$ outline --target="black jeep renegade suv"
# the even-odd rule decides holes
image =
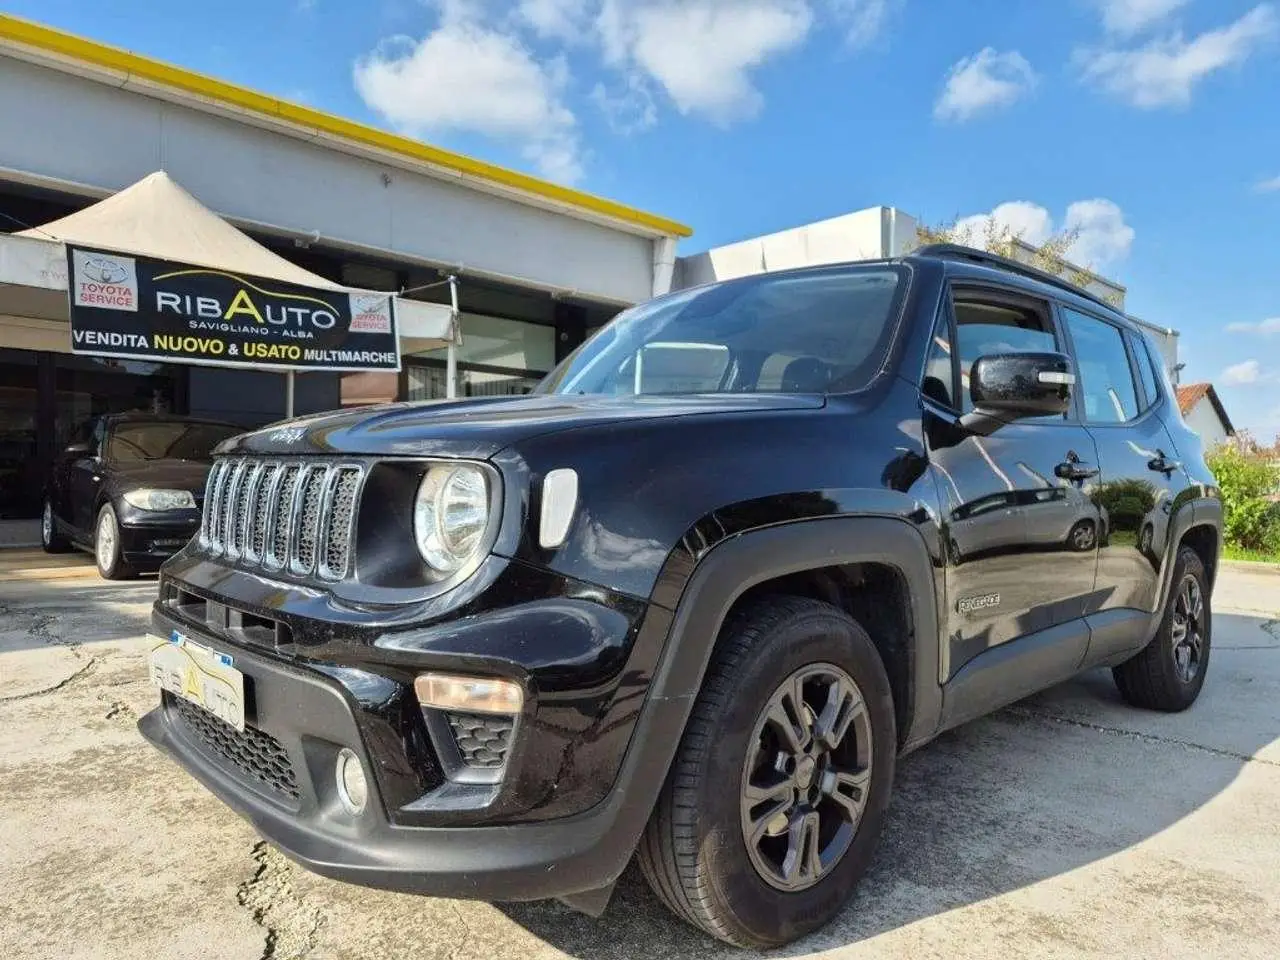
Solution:
[[[1153,349],[1115,309],[1041,273],[960,247],[931,247],[902,259],[785,271],[681,291],[627,310],[570,356],[528,397],[396,405],[296,419],[222,444],[209,479],[201,533],[162,569],[150,667],[163,703],[140,721],[141,731],[304,867],[353,882],[443,896],[509,900],[555,897],[598,915],[633,853],[658,896],[680,916],[732,944],[778,945],[820,927],[839,911],[868,863],[885,813],[897,758],[947,729],[1096,666],[1111,667],[1122,694],[1135,706],[1179,711],[1196,700],[1210,661],[1210,596],[1220,546],[1221,500]]]

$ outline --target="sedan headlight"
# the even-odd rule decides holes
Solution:
[[[196,505],[193,494],[186,490],[140,488],[123,493],[123,499],[132,506],[138,509],[152,511],[164,511],[182,509],[194,509]]]
[[[436,464],[429,468],[418,489],[414,511],[414,533],[418,549],[426,563],[441,574],[452,575],[476,560],[484,545],[491,520],[489,481],[484,470],[472,465]]]

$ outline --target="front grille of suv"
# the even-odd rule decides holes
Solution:
[[[355,522],[365,471],[359,464],[297,459],[225,458],[216,462],[208,477],[199,545],[213,555],[272,571],[286,571],[292,575],[338,582],[349,574]]]
[[[291,800],[297,801],[300,795],[296,774],[283,745],[263,731],[247,725],[242,733],[204,709],[166,692],[164,699],[171,716],[183,726],[189,735],[246,779],[258,783]]]

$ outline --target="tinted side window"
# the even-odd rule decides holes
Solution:
[[[1119,423],[1135,418],[1138,412],[1137,393],[1122,333],[1118,327],[1065,308],[1063,313],[1075,348],[1079,394],[1082,399],[1086,420],[1097,423]]]
[[[1160,399],[1160,392],[1157,385],[1159,378],[1154,367],[1151,347],[1144,336],[1137,336],[1134,345],[1140,377],[1146,396],[1146,407],[1154,405]]]
[[[998,299],[986,302],[978,295],[972,295],[967,291],[954,302],[958,359],[960,366],[962,411],[972,411],[969,377],[974,362],[983,355],[1025,351],[1054,351],[1058,349],[1054,332],[1048,318],[1048,311],[1010,305]]]

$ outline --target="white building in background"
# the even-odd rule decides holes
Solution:
[[[1212,383],[1200,382],[1177,387],[1177,398],[1181,414],[1188,426],[1200,435],[1206,449],[1221,445],[1236,432]]]
[[[902,256],[919,246],[917,237],[918,219],[893,207],[879,206],[726,245],[676,260],[673,284],[676,288],[795,267]],[[1178,383],[1178,331],[1127,315],[1143,329],[1160,352],[1174,384]],[[1086,290],[1124,310],[1127,289],[1116,281],[1095,274]],[[1036,248],[1021,243],[1019,259],[1030,263]]]

